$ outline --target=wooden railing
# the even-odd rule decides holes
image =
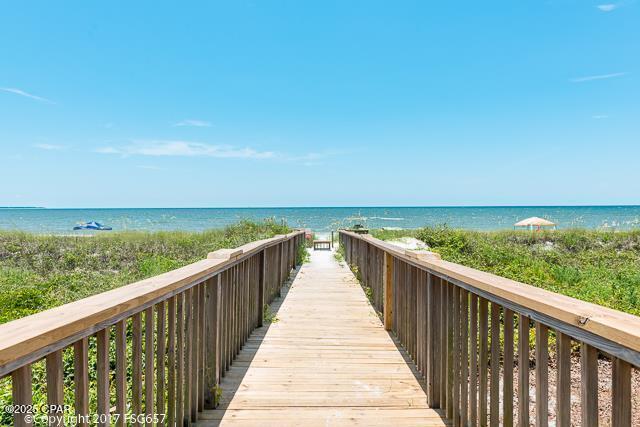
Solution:
[[[275,298],[295,265],[298,246],[303,244],[303,231],[254,242],[235,249],[225,249],[210,253],[206,259],[158,276],[5,324],[0,326],[0,379],[11,375],[12,407],[0,409],[14,412],[14,425],[21,426],[37,424],[62,425],[187,425],[197,420],[199,411],[216,407],[219,380],[225,373],[254,328],[262,325],[263,307]],[[32,366],[44,359],[46,367],[42,385],[32,375]],[[46,405],[34,405],[32,391],[46,387]]]
[[[546,426],[553,420],[558,427],[568,426],[578,418],[582,426],[612,425],[629,426],[637,419],[640,408],[632,408],[632,398],[637,402],[640,390],[632,388],[632,373],[637,380],[640,363],[640,318],[537,288],[443,260],[432,252],[408,251],[369,236],[340,231],[340,240],[347,262],[358,274],[363,286],[371,288],[372,303],[383,316],[386,329],[392,331],[411,357],[427,385],[428,404],[434,408],[442,408],[454,426],[530,426]],[[608,375],[607,381],[599,385],[599,376]]]

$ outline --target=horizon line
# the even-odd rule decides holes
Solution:
[[[94,209],[98,210],[135,209],[233,209],[334,209],[338,208],[343,209],[366,208],[553,208],[576,207],[640,207],[640,204],[569,204],[565,205],[561,204],[543,204],[537,205],[534,204],[530,205],[337,205],[333,206],[327,205],[312,206],[308,205],[298,206],[235,206],[181,207],[170,206],[160,207],[141,207],[137,206],[129,207],[57,207],[35,206],[0,206],[0,209],[30,209],[53,210],[83,210]]]

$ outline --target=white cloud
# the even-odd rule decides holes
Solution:
[[[42,102],[51,104],[55,104],[55,102],[45,98],[31,94],[22,90],[16,88],[0,87],[0,91],[2,91],[15,94]]]
[[[66,149],[66,147],[65,146],[50,144],[42,143],[44,144],[35,144],[34,147],[44,150],[53,151],[57,151]]]
[[[212,125],[210,122],[201,120],[191,119],[187,119],[176,123],[172,126],[181,127],[209,127]]]
[[[113,146],[98,148],[96,152],[104,154],[119,154],[125,156],[156,156],[206,157],[223,158],[246,158],[263,159],[276,157],[276,154],[270,151],[258,151],[251,148],[239,148],[228,145],[216,145],[197,142],[181,141],[152,140],[150,141],[135,141],[129,145],[118,147]]]
[[[618,77],[623,76],[629,74],[628,72],[616,72],[618,73],[613,73],[601,75],[593,75],[570,79],[570,81],[574,83],[578,83],[596,80],[606,79]]]
[[[596,6],[598,9],[604,12],[609,12],[614,10],[620,6],[616,4],[601,4]]]

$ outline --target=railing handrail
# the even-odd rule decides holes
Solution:
[[[420,256],[420,252],[405,249],[365,234],[359,234],[344,230],[339,231],[352,238],[362,240],[406,262],[431,271],[451,281],[456,281],[501,300],[508,301],[569,325],[579,330],[583,330],[595,335],[605,341],[613,342],[634,351],[633,355],[616,355],[637,363],[637,355],[640,350],[640,317],[549,291],[530,285],[451,262],[441,260],[431,256]]]
[[[0,378],[21,366],[37,360],[57,349],[62,348],[105,327],[170,297],[215,275],[265,249],[304,233],[300,230],[290,233],[248,243],[232,250],[223,249],[210,253],[207,258],[174,270],[115,289],[92,296],[0,325]]]

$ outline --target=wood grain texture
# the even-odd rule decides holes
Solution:
[[[613,359],[612,384],[612,427],[631,427],[631,364],[619,359]]]
[[[49,353],[71,344],[81,337],[69,343],[67,340],[83,333],[87,336],[97,331],[96,325],[106,324],[120,320],[119,316],[141,310],[153,302],[166,299],[182,289],[214,275],[240,260],[250,257],[266,248],[294,238],[304,232],[296,231],[286,235],[279,235],[272,238],[250,243],[237,248],[241,253],[240,258],[230,258],[228,254],[221,258],[205,259],[175,270],[100,294],[0,325],[0,377],[9,373],[20,366],[45,356]]]
[[[571,339],[567,335],[560,333],[556,333],[556,339],[557,351],[556,355],[557,359],[556,402],[556,425],[559,427],[570,427],[571,409]]]
[[[89,413],[89,384],[88,361],[88,338],[84,338],[74,343],[74,377],[75,399],[75,413],[78,417],[78,427],[84,427],[89,424],[87,417]]]
[[[535,354],[536,365],[535,369],[536,387],[536,427],[548,427],[548,401],[549,395],[548,372],[548,327],[540,323],[536,323]]]
[[[503,418],[502,425],[505,427],[513,427],[513,395],[514,383],[513,379],[514,361],[514,313],[510,310],[505,308],[504,312],[503,359]]]
[[[417,369],[409,362],[407,353],[400,351],[369,303],[362,289],[346,266],[339,267],[330,252],[318,251],[311,254],[311,263],[304,264],[289,290],[273,304],[271,310],[277,314],[278,322],[265,325],[253,332],[227,374],[221,381],[222,399],[219,409],[203,411],[198,425],[369,425],[424,425],[448,425],[439,412],[428,407],[426,395]]]
[[[598,427],[598,421],[598,354],[597,350],[593,347],[581,342],[580,351],[581,375],[581,382],[580,386],[581,392],[581,419],[583,427]]]
[[[64,397],[63,357],[62,349],[46,355],[46,373],[47,395],[47,403],[49,406],[49,415],[54,421],[49,423],[50,426],[61,426],[65,424],[62,415],[63,411]]]
[[[110,369],[109,358],[109,344],[110,328],[105,328],[97,333],[97,367],[96,371],[97,387],[97,413],[99,417],[98,427],[106,427],[111,424],[106,417],[110,412],[109,373]]]
[[[523,426],[529,426],[529,341],[530,325],[529,318],[523,315],[519,315],[518,320],[518,332],[519,336],[518,341],[518,425]]]
[[[126,414],[127,386],[127,348],[126,321],[122,320],[115,325],[116,366],[115,385],[116,408],[116,412],[119,416],[116,422],[117,426],[124,426],[125,424],[124,414]]]
[[[640,318],[626,313],[589,303],[485,272],[453,263],[432,258],[413,258],[406,254],[404,249],[367,235],[360,235],[342,230],[341,233],[355,240],[362,240],[384,250],[393,256],[424,268],[434,273],[463,282],[477,290],[486,292],[550,317],[581,330],[588,331],[606,340],[640,353]]]
[[[22,405],[31,406],[33,402],[32,393],[32,369],[30,365],[26,365],[12,372],[12,403],[15,405]],[[33,422],[24,416],[32,413],[28,412],[26,413],[14,414],[14,427],[25,427],[33,425]]]

